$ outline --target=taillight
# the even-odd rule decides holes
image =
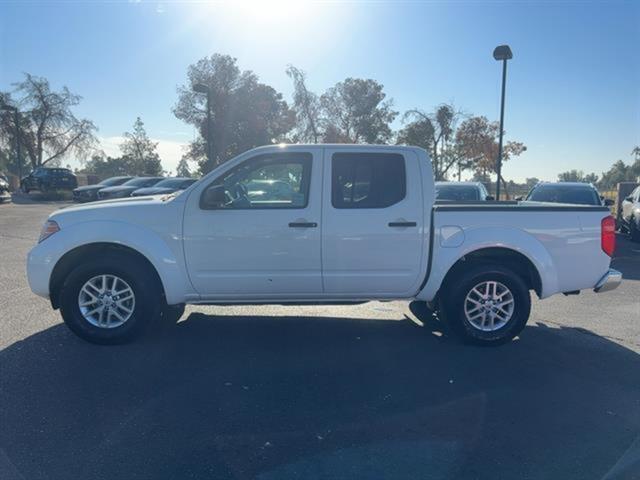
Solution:
[[[612,257],[614,253],[615,249],[615,220],[613,216],[608,216],[603,218],[601,222],[601,248],[608,256]]]

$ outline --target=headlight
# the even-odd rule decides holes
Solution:
[[[38,242],[39,243],[43,241],[60,230],[59,226],[56,221],[51,220],[47,220],[43,226]]]

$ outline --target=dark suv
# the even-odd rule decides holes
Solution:
[[[77,179],[69,169],[63,168],[51,168],[39,167],[21,180],[21,188],[26,194],[31,190],[38,190],[44,193],[53,190],[72,190],[77,187]]]

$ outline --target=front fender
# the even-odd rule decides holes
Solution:
[[[434,233],[434,238],[430,273],[424,288],[419,292],[416,298],[427,301],[433,301],[446,275],[456,262],[463,257],[481,249],[492,248],[503,248],[515,251],[527,257],[538,271],[541,281],[541,287],[540,298],[545,298],[559,291],[558,275],[552,257],[542,243],[532,235],[518,228],[504,227],[473,227],[464,230],[464,240],[457,247],[443,247],[447,239],[442,234],[443,229],[439,228]]]
[[[63,226],[61,230],[37,245],[29,252],[27,264],[27,274],[30,286],[34,293],[45,297],[49,296],[49,283],[54,267],[65,254],[76,248],[93,243],[111,243],[131,248],[146,257],[156,270],[161,280],[168,304],[184,303],[186,295],[194,293],[187,276],[182,259],[182,243],[179,235],[169,232],[159,233],[143,226],[122,222],[106,220],[94,220]]]

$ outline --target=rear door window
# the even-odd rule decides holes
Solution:
[[[404,200],[406,193],[406,174],[404,157],[399,154],[375,153],[337,153],[332,156],[332,204],[334,208],[343,209],[368,208],[385,208]]]

